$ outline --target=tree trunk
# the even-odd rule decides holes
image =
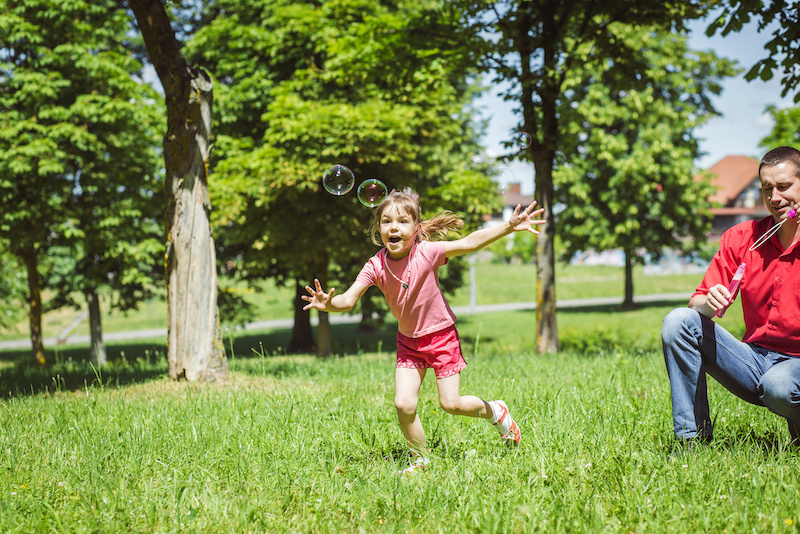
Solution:
[[[296,292],[294,302],[294,320],[291,338],[289,343],[288,350],[291,353],[303,353],[314,352],[317,348],[314,341],[309,312],[302,309],[306,302],[299,297],[306,294],[305,286],[298,280],[296,283]]]
[[[633,262],[632,251],[625,251],[625,294],[622,308],[628,310],[633,309],[635,305],[633,298],[634,294],[633,281]]]
[[[521,100],[524,130],[532,136],[532,143],[528,150],[535,169],[535,196],[538,208],[544,208],[542,218],[547,222],[540,227],[536,250],[537,276],[537,316],[536,335],[537,353],[551,353],[559,351],[556,306],[555,275],[555,259],[554,246],[556,231],[554,216],[554,186],[552,178],[559,133],[558,128],[557,100],[559,96],[558,82],[555,78],[556,69],[555,38],[545,39],[543,61],[551,74],[537,90],[530,67],[533,49],[528,46],[528,31],[533,23],[529,11],[519,18],[515,40],[520,56],[520,71]],[[552,5],[544,3],[542,19],[553,20]],[[552,31],[553,25],[545,24],[544,33]],[[535,93],[539,94],[540,102],[536,102]]]
[[[319,312],[318,315],[319,320],[317,330],[317,348],[319,356],[325,358],[331,355],[332,349],[332,331],[328,312]],[[321,262],[320,267],[320,271],[323,275],[319,278],[323,288],[329,291],[328,284],[328,260],[326,255]]]
[[[558,352],[559,348],[558,336],[555,281],[555,255],[554,251],[555,233],[555,223],[553,219],[553,194],[552,179],[548,182],[539,179],[540,174],[537,169],[536,185],[538,206],[545,209],[543,216],[548,222],[540,227],[540,232],[537,243],[537,351],[541,353],[549,353]]]
[[[325,312],[319,312],[319,318],[317,338],[318,338],[318,355],[321,357],[326,358],[332,354],[332,330],[329,317],[329,313]]]
[[[211,79],[204,71],[187,65],[180,51],[163,4],[161,0],[129,0],[150,58],[164,88],[168,115],[167,133],[164,142],[167,200],[166,213],[167,235],[166,268],[168,291],[168,350],[169,376],[174,379],[185,378],[190,381],[213,380],[227,374],[228,369],[219,325],[215,250],[208,217],[210,206],[207,183],[207,167],[210,148],[211,108],[213,96]]]
[[[38,272],[38,260],[36,251],[32,247],[25,250],[23,260],[26,267],[28,280],[29,292],[28,302],[29,306],[29,314],[30,336],[32,347],[32,363],[36,366],[43,367],[47,364],[46,359],[46,354],[43,343],[42,326],[42,311],[41,288]]]
[[[107,364],[107,355],[105,346],[102,337],[102,329],[100,307],[98,296],[94,290],[89,290],[85,293],[89,314],[90,338],[90,360],[99,367]]]

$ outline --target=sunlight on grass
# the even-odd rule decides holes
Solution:
[[[281,354],[291,333],[287,330],[226,331],[225,341],[231,375],[211,385],[169,381],[164,340],[109,343],[109,364],[98,370],[87,362],[87,346],[59,346],[53,367],[41,370],[29,366],[29,350],[0,352],[0,524],[2,532],[459,532],[660,532],[795,532],[800,520],[800,494],[794,490],[800,462],[782,420],[727,393],[713,381],[709,383],[715,427],[715,442],[677,463],[665,460],[672,447],[669,389],[658,337],[662,318],[671,308],[687,304],[682,300],[645,304],[627,312],[612,304],[558,311],[560,354],[535,354],[535,311],[464,314],[457,320],[467,366],[462,375],[462,393],[506,400],[522,430],[523,440],[517,449],[504,448],[495,429],[485,421],[448,415],[440,408],[434,378],[428,375],[420,392],[419,413],[432,449],[429,469],[410,479],[395,474],[409,462],[393,403],[395,322],[369,333],[359,332],[357,324],[334,325],[334,357]],[[732,309],[721,322],[738,336],[743,329],[740,307]],[[596,284],[609,286],[611,273],[595,269]]]
[[[498,395],[508,402],[523,431],[523,443],[513,451],[501,446],[496,430],[484,421],[447,415],[439,408],[433,379],[423,383],[419,409],[432,448],[430,469],[409,480],[394,475],[407,461],[392,402],[393,358],[388,354],[366,354],[321,360],[311,357],[235,358],[230,379],[216,384],[175,383],[162,378],[121,388],[96,384],[44,395],[10,397],[0,403],[3,447],[0,474],[3,531],[144,531],[329,532],[333,531],[494,532],[600,532],[789,531],[798,520],[800,497],[794,490],[798,459],[779,420],[712,387],[718,434],[714,443],[683,463],[666,462],[665,455],[670,450],[668,390],[659,353],[619,351],[606,355],[513,356],[497,352],[488,341],[479,354],[471,354],[462,389],[482,396]]]

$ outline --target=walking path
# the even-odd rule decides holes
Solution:
[[[453,307],[454,313],[458,316],[465,316],[476,313],[503,311],[534,310],[536,306],[536,302],[522,302],[500,304],[478,305],[474,309],[470,306]],[[141,339],[167,337],[167,328],[103,333],[104,342],[134,339]],[[562,309],[621,304],[624,299],[620,297],[600,297],[602,298],[557,300],[557,308]],[[243,327],[245,331],[263,330],[274,328],[291,328],[293,324],[293,319],[276,319],[249,323]],[[666,293],[633,297],[635,303],[643,303],[661,301],[684,300],[688,302],[689,294],[685,293]],[[87,344],[91,341],[89,335],[75,335],[60,339],[53,337],[43,339],[45,346],[51,346],[56,344],[60,341],[76,344]],[[330,314],[330,323],[335,324],[357,323],[361,320],[361,315],[335,314]],[[29,338],[0,342],[0,350],[27,348],[32,345]],[[311,318],[312,325],[316,326],[319,317],[315,314]]]

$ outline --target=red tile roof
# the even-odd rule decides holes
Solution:
[[[714,174],[713,184],[718,188],[717,193],[710,197],[711,202],[718,202],[725,206],[733,202],[740,193],[754,180],[758,178],[758,171],[759,161],[746,156],[727,156],[709,168],[709,172]]]

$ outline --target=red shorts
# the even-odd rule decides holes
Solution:
[[[443,330],[417,338],[410,338],[398,333],[397,338],[397,368],[413,368],[418,369],[433,368],[436,378],[445,378],[457,374],[467,366],[462,354],[459,337],[455,325]]]

